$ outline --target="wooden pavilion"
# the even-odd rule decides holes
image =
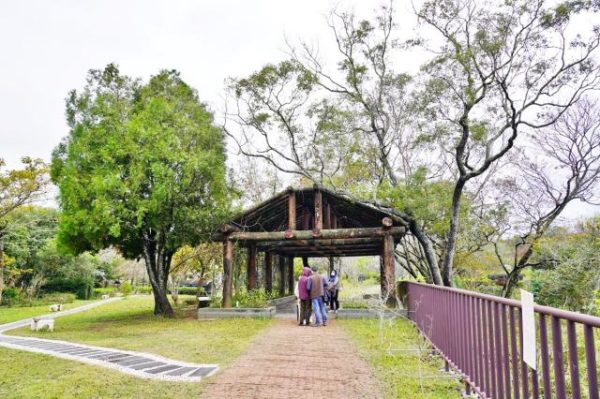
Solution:
[[[279,294],[293,293],[295,284],[293,271],[294,257],[302,258],[305,266],[309,257],[328,257],[332,269],[334,257],[365,256],[381,256],[380,276],[382,297],[388,299],[389,303],[395,303],[396,293],[394,263],[394,249],[406,231],[406,223],[390,208],[373,203],[357,201],[345,195],[317,186],[299,189],[290,188],[255,206],[220,227],[219,232],[212,237],[214,241],[223,241],[223,307],[231,307],[234,246],[236,242],[247,249],[247,289],[258,289],[257,253],[264,252],[264,286],[267,292],[273,292],[273,264],[276,260],[279,276]]]

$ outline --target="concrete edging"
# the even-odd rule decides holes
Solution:
[[[273,318],[277,312],[274,306],[264,308],[199,308],[197,312],[199,320],[216,319],[241,318]]]

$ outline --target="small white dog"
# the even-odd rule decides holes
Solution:
[[[52,312],[58,312],[63,310],[63,304],[54,304],[50,306],[49,309]]]
[[[107,294],[105,294],[101,296],[102,301],[103,300],[105,300],[109,299],[109,295]]]

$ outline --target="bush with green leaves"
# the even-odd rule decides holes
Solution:
[[[121,291],[124,296],[127,296],[131,294],[133,290],[132,284],[128,281],[125,281],[121,286]]]
[[[139,294],[151,294],[152,292],[152,287],[149,285],[139,285],[135,286],[135,292]]]
[[[248,308],[262,308],[267,307],[267,303],[272,297],[262,289],[248,291],[244,290],[239,291],[235,294],[232,299],[232,303],[235,307]]]
[[[598,300],[597,290],[600,279],[600,231],[589,226],[584,233],[557,237],[548,237],[542,241],[539,247],[543,268],[537,270],[532,274],[531,289],[536,290],[536,301],[541,304],[591,314],[598,312],[597,304]]]
[[[10,306],[14,306],[19,305],[20,301],[20,292],[17,288],[13,287],[8,287],[10,288],[7,288],[3,291],[0,305]]]
[[[198,288],[196,287],[178,287],[178,289],[177,290],[179,295],[196,295],[198,292]]]
[[[67,292],[56,292],[44,295],[35,303],[40,304],[62,304],[73,303],[77,297],[73,293]]]
[[[115,291],[114,287],[108,287],[104,288],[94,288],[93,291],[93,297],[95,298],[99,298],[103,296],[101,295],[105,295],[114,296]]]

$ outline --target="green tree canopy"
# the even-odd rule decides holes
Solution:
[[[224,142],[221,130],[214,126],[212,116],[198,98],[196,91],[183,82],[177,71],[162,71],[146,84],[121,74],[115,65],[109,64],[105,69],[90,71],[85,89],[80,93],[73,91],[68,95],[66,112],[71,132],[54,151],[50,176],[60,189],[59,201],[63,212],[60,219],[59,244],[77,253],[114,246],[128,258],[144,258],[155,298],[155,314],[172,315],[172,310],[166,297],[168,276],[172,257],[179,247],[188,244],[195,245],[207,236],[212,228],[224,215],[228,208]]]
[[[30,204],[40,199],[45,195],[48,182],[48,169],[46,164],[41,160],[28,157],[22,157],[23,168],[10,170],[2,169],[5,165],[4,159],[0,158],[0,302],[2,299],[2,294],[5,284],[5,270],[8,263],[4,253],[4,241],[9,229],[11,221],[18,210],[25,205]]]

